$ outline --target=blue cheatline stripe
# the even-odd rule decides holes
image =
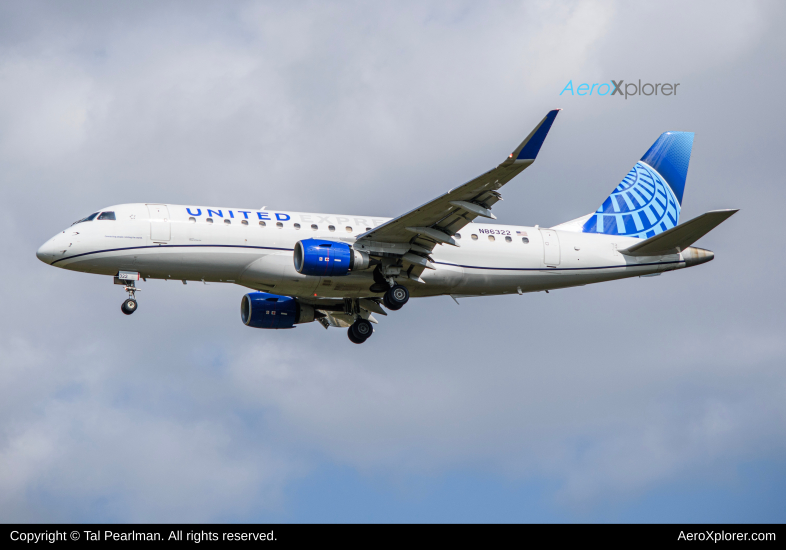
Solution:
[[[645,266],[664,265],[684,263],[684,260],[675,260],[677,261],[659,262],[625,265],[619,265],[595,267],[571,268],[506,268],[496,267],[474,266],[440,262],[433,262],[438,264],[471,269],[494,270],[517,271],[583,271],[588,270],[611,269]]]
[[[236,248],[257,249],[266,250],[293,251],[289,248],[263,247],[259,246],[241,245],[214,245],[204,244],[202,245],[154,245],[109,249],[93,251],[66,257],[55,260],[51,265],[66,260],[96,254],[110,252],[130,250],[148,249],[153,248],[157,249],[166,248],[203,248],[207,247],[224,248]]]
[[[433,262],[442,265],[472,269],[515,271],[576,271],[625,268],[631,267],[674,264],[679,263],[684,263],[684,260],[677,261],[645,263],[632,265],[619,265],[595,267],[571,268],[509,268],[497,267],[475,266],[449,263],[445,262]],[[284,251],[292,251],[288,248],[264,247],[259,246],[239,245],[159,245],[155,246],[149,245],[150,246],[131,247],[108,249],[84,253],[55,260],[51,265],[64,260],[96,254],[109,252],[155,248],[155,249],[170,248],[239,248]]]

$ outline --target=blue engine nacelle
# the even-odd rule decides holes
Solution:
[[[241,302],[241,319],[246,326],[268,329],[285,329],[292,328],[296,324],[311,322],[315,320],[315,309],[307,304],[302,304],[292,297],[276,295],[263,292],[254,292],[245,295]]]
[[[305,275],[318,276],[340,276],[347,275],[348,271],[366,269],[369,265],[369,257],[367,253],[355,250],[347,243],[318,239],[304,239],[296,243],[294,250],[294,265],[297,272]]]

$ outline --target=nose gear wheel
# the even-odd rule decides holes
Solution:
[[[135,287],[134,281],[127,281],[123,289],[128,293],[128,298],[122,303],[121,307],[121,311],[126,315],[131,315],[138,309],[138,305],[135,299],[135,293],[141,290]]]
[[[135,299],[130,298],[125,300],[121,306],[121,310],[125,315],[130,315],[136,311],[138,305]]]

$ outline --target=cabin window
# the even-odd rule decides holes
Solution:
[[[310,226],[313,231],[317,231],[318,230],[318,226],[315,224],[311,224],[311,226]]]
[[[213,223],[213,219],[211,218],[206,218],[206,222],[210,224],[212,224]]]
[[[528,237],[522,237],[522,241],[524,244],[528,244],[529,242],[529,241]]]
[[[488,239],[490,242],[494,242],[495,241],[495,237],[492,235],[488,235]]]
[[[114,212],[103,212],[98,216],[97,220],[109,220],[116,221],[116,217]]]
[[[189,217],[189,222],[193,223],[197,222],[196,221],[195,217]]]
[[[265,221],[260,221],[259,224],[260,227],[265,227],[266,225]]]
[[[283,223],[281,222],[277,222],[276,225],[276,227],[281,228],[283,228]]]
[[[509,243],[512,242],[512,238],[510,236],[506,236],[505,239],[505,241]]]
[[[460,240],[461,239],[461,235],[460,233],[457,233],[453,236],[456,238]]]
[[[75,225],[80,223],[92,221],[99,213],[97,212],[88,216],[73,223],[72,225]]]
[[[330,232],[334,232],[335,230],[335,226],[331,225],[329,225],[328,228]]]
[[[351,226],[346,226],[346,228],[345,228],[348,233],[350,233],[354,230],[353,229]]]
[[[472,234],[471,237],[472,240],[478,240],[478,235],[476,234]]]
[[[299,223],[295,223],[294,226],[295,229],[298,230],[302,227],[301,226]]]
[[[227,219],[225,219],[224,222],[224,224],[229,225],[231,224],[231,220]]]
[[[246,220],[242,220],[241,223],[243,225],[248,226],[248,221]]]

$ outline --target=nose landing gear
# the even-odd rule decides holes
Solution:
[[[135,299],[131,298],[125,300],[121,306],[121,310],[124,314],[129,315],[135,312],[137,308],[137,303]]]
[[[125,281],[125,285],[124,289],[128,294],[128,298],[122,303],[121,307],[121,311],[126,315],[130,315],[136,311],[138,307],[137,302],[135,298],[135,292],[140,291],[140,289],[137,289],[133,280]]]

